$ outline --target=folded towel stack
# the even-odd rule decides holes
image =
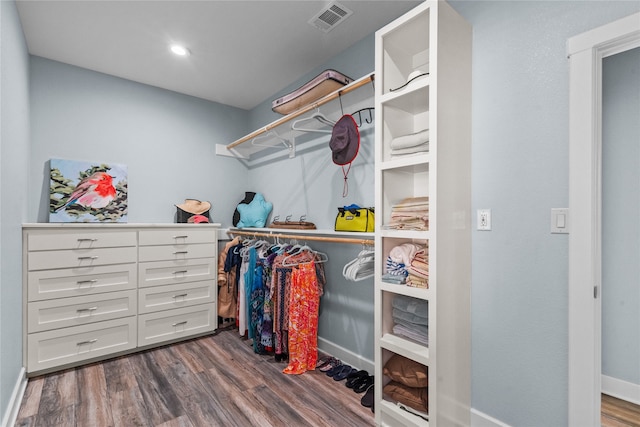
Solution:
[[[406,284],[413,287],[428,288],[429,269],[428,260],[428,255],[426,249],[424,251],[417,253],[407,269],[408,273]]]
[[[414,197],[404,199],[399,203],[392,206],[390,222],[387,228],[394,229],[421,230],[428,230],[429,204],[429,197]]]
[[[392,312],[392,317],[394,321],[393,333],[397,335],[407,337],[424,345],[428,346],[428,301],[401,295],[395,295],[392,302],[393,311]]]
[[[391,153],[390,151],[391,156],[400,156],[425,152],[429,151],[429,129],[425,129],[418,132],[393,138],[390,143]]]
[[[405,243],[392,248],[386,261],[386,270],[382,277],[383,281],[396,284],[407,284],[408,286],[428,288],[428,247],[419,245],[412,243]]]

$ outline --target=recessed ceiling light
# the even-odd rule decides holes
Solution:
[[[189,49],[183,46],[176,44],[174,44],[170,46],[170,50],[175,54],[181,56],[188,56],[190,53]]]

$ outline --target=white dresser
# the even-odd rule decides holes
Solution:
[[[29,375],[39,374],[209,333],[217,328],[217,224],[27,224],[23,226],[24,362]]]

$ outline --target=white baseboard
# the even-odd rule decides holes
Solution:
[[[374,371],[374,362],[363,357],[332,342],[326,340],[319,337],[318,340],[318,348],[321,352],[326,353],[339,359],[345,363],[350,365],[356,368],[366,370],[372,375]]]
[[[640,405],[640,385],[617,379],[609,376],[601,375],[601,389],[602,393],[627,401],[635,404]]]
[[[509,425],[498,420],[492,417],[477,410],[472,408],[471,411],[471,427],[510,427]]]
[[[27,384],[26,370],[22,368],[19,373],[10,400],[8,404],[6,413],[2,416],[2,427],[13,427],[15,424],[24,394]]]

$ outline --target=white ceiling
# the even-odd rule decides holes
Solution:
[[[331,1],[302,0],[294,1],[145,0],[141,1],[123,0],[102,1],[98,0],[17,0],[17,6],[30,54],[245,109],[251,109],[326,61],[418,4],[418,0],[366,1],[339,0],[342,4],[354,13],[328,33],[324,33],[307,22]],[[168,45],[176,41],[187,46],[192,54],[187,57],[177,57],[169,52]]]

